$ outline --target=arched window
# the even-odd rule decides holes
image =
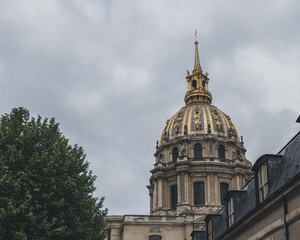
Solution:
[[[177,207],[178,199],[178,192],[177,185],[173,185],[172,187],[171,185],[171,208],[175,208]]]
[[[174,147],[172,151],[172,161],[175,162],[177,161],[178,156],[178,152],[179,152],[177,147]]]
[[[192,90],[196,89],[197,88],[197,84],[196,80],[193,80],[192,83]]]
[[[194,145],[194,160],[201,160],[202,158],[202,145],[197,143],[197,144]]]
[[[194,205],[204,205],[205,203],[205,196],[204,183],[202,182],[195,182],[194,185]]]
[[[218,148],[218,156],[220,160],[221,161],[225,161],[225,149],[223,145],[219,145]]]
[[[228,184],[226,183],[220,183],[220,194],[221,198],[220,201],[221,199],[221,204],[224,205],[225,205],[226,201],[225,203],[224,198],[228,191]]]
[[[204,91],[205,89],[205,81],[202,81],[202,87]]]
[[[149,240],[162,240],[162,237],[159,235],[150,235],[149,238]]]

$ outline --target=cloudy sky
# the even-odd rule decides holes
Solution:
[[[0,0],[0,114],[9,113],[13,107],[24,106],[34,116],[55,117],[62,131],[72,144],[77,143],[85,149],[90,168],[97,177],[95,197],[106,196],[105,203],[110,215],[121,214],[149,214],[149,199],[146,187],[154,161],[155,143],[160,136],[167,119],[183,106],[186,89],[186,69],[192,70],[194,57],[194,30],[198,31],[200,59],[203,70],[208,72],[210,77],[209,89],[213,96],[213,104],[231,117],[238,131],[244,138],[248,158],[252,163],[263,153],[277,153],[283,146],[300,128],[295,122],[299,114],[300,72],[300,1],[296,0],[258,0],[248,1],[230,0],[226,1],[180,0],[71,0]]]

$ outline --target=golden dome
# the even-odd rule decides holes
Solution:
[[[240,139],[238,133],[229,116],[224,113],[216,107],[210,104],[203,102],[198,102],[189,104],[182,108],[174,115],[168,120],[162,134],[160,141],[160,145],[164,144],[164,143],[174,139],[179,138],[186,136],[195,136],[193,137],[208,135],[213,135],[215,136],[229,138],[238,142],[240,142]]]
[[[198,42],[196,38],[195,43],[195,62],[192,74],[187,70],[187,92],[184,98],[186,105],[168,120],[162,134],[160,141],[160,146],[169,141],[186,136],[192,136],[196,137],[200,136],[209,135],[228,138],[241,143],[238,133],[229,116],[224,113],[216,107],[211,104],[212,100],[212,96],[208,89],[208,81],[209,83],[208,73],[204,74],[202,73],[202,69],[200,63],[198,49]]]

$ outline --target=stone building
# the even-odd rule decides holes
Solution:
[[[193,240],[242,240],[246,239],[251,240],[296,240],[300,239],[300,131],[278,154],[267,154],[260,157],[253,166],[254,177],[241,191],[229,191],[225,197],[225,207],[216,214],[207,215],[206,219],[206,226],[200,231],[192,231]]]
[[[169,240],[174,239],[185,240],[192,239],[191,233],[202,229],[205,224],[205,219],[208,214],[216,213],[222,209],[225,203],[224,198],[229,190],[239,190],[252,179],[251,164],[245,157],[246,150],[243,145],[243,139],[239,135],[229,116],[212,104],[212,95],[208,90],[209,79],[208,74],[203,72],[200,64],[197,38],[195,44],[195,59],[193,73],[187,72],[187,91],[184,98],[185,105],[167,121],[156,147],[154,167],[151,171],[152,175],[148,186],[150,198],[150,215],[138,216],[129,215],[121,216],[107,216],[108,240]]]

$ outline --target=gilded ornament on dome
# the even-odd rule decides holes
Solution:
[[[234,126],[232,122],[230,117],[227,115],[225,115],[230,125],[229,131],[229,135],[230,139],[232,137],[237,137],[237,134]]]
[[[196,106],[194,112],[194,118],[195,120],[193,122],[197,130],[199,130],[202,126],[202,122],[200,118],[201,118],[201,114],[200,107],[198,106]]]
[[[174,127],[176,131],[177,134],[179,131],[179,127],[180,129],[181,122],[183,118],[183,113],[181,112],[180,111],[177,115],[176,121],[174,125]]]
[[[167,130],[167,128],[169,124],[169,120],[170,122],[169,118],[166,122],[166,125],[163,131],[163,135],[162,140],[165,141],[163,140],[168,140],[169,138],[169,134]]]
[[[230,117],[227,115],[225,115],[230,125],[230,127],[233,127],[234,129],[234,126],[232,122]]]
[[[179,131],[180,126],[180,122],[176,122],[176,125],[175,123],[174,127],[176,131],[177,134]]]
[[[169,139],[169,134],[166,130],[164,134],[164,139],[167,140]]]
[[[217,131],[222,131],[222,125],[219,119],[215,119],[215,124],[217,128]]]
[[[209,123],[208,126],[208,134],[211,134],[211,127]]]
[[[201,115],[200,108],[201,107],[197,106],[195,108],[194,114],[194,118],[199,118],[200,120]]]
[[[163,131],[165,134],[167,132],[167,128],[169,124],[169,120],[170,122],[169,118],[166,122],[166,125]]]
[[[194,124],[197,130],[199,130],[200,127],[201,129],[202,125],[202,121],[200,119],[196,119],[195,121],[194,119]]]
[[[218,112],[215,108],[213,111],[214,118],[219,118]]]
[[[184,135],[187,135],[188,134],[187,129],[187,125],[185,123],[184,130]]]
[[[231,127],[230,126],[229,133],[229,134],[230,139],[233,135],[233,131]]]
[[[216,127],[218,132],[222,131],[222,124],[220,118],[220,117],[217,110],[215,108],[213,112],[213,113]]]

